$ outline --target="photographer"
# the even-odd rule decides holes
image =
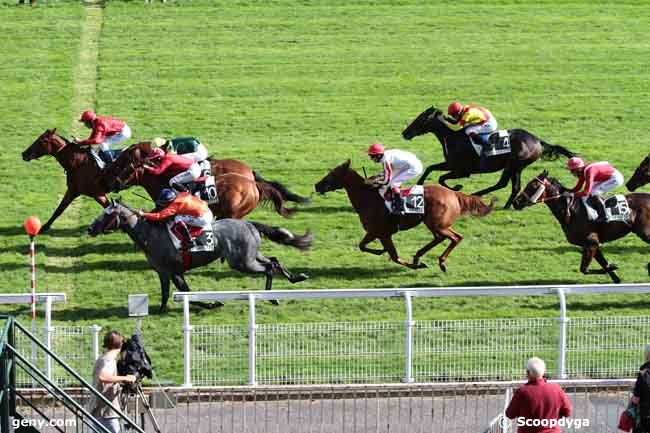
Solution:
[[[117,372],[117,359],[120,354],[123,343],[123,337],[118,331],[110,331],[105,335],[103,345],[105,352],[95,363],[93,371],[93,387],[117,408],[121,410],[120,406],[121,382],[132,383],[136,381],[136,377],[132,375],[119,376]],[[120,429],[119,417],[117,413],[104,403],[101,399],[95,398],[91,413],[95,417],[110,431],[114,433],[119,433]]]

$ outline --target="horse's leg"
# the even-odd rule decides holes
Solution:
[[[191,292],[189,286],[185,280],[183,274],[172,274],[171,279],[175,286],[179,291],[186,292]],[[198,301],[194,301],[190,303],[205,309],[212,309],[220,307],[224,305],[221,301],[216,301],[213,303],[207,303]]]
[[[439,177],[438,182],[443,186],[447,188],[451,189],[455,191],[459,191],[462,189],[462,185],[458,184],[451,187],[447,185],[446,180],[451,179],[455,179],[469,177],[469,174],[465,173],[453,172],[453,171],[445,174]]]
[[[618,266],[612,263],[609,263],[604,256],[601,248],[598,248],[594,257],[599,264],[600,264],[603,269],[612,279],[617,284],[621,282],[620,278],[619,278],[615,272],[618,268]]]
[[[492,186],[479,191],[472,194],[473,195],[481,196],[496,190],[498,190],[506,187],[513,175],[513,170],[506,166],[502,172],[501,176],[497,183]],[[511,196],[506,207],[508,206],[513,198],[513,196]]]
[[[300,282],[309,279],[307,275],[303,273],[293,274],[286,268],[282,265],[276,257],[269,257],[269,259],[277,270],[285,276],[289,282],[294,283]]]
[[[511,180],[512,184],[512,191],[503,209],[508,209],[511,207],[512,203],[516,197],[519,193],[521,188],[521,174],[522,170],[518,170],[514,172]]]
[[[70,203],[80,195],[76,193],[72,193],[69,188],[65,194],[57,208],[49,219],[42,227],[39,233],[43,233],[49,230],[54,221],[59,217],[70,204]]]
[[[450,170],[449,166],[447,162],[443,162],[441,163],[433,164],[427,167],[417,182],[418,185],[422,185],[425,181],[426,179],[432,171],[443,171]]]
[[[463,236],[455,231],[450,227],[438,230],[437,233],[441,237],[449,239],[451,242],[450,244],[439,258],[439,264],[440,268],[444,273],[447,270],[446,261],[452,250],[463,240]]]
[[[167,306],[170,292],[169,290],[170,286],[170,279],[168,275],[160,273],[158,273],[159,278],[161,286],[161,304],[159,310],[159,314],[163,314],[169,311]]]
[[[380,241],[388,253],[392,261],[408,268],[413,269],[423,268],[427,265],[419,264],[412,264],[400,258],[395,247],[391,237],[390,236],[385,238],[380,238]]]
[[[105,208],[109,205],[109,201],[106,195],[99,195],[101,196],[96,196],[94,197],[95,201],[103,207]]]
[[[434,233],[434,239],[430,242],[417,251],[413,259],[413,264],[418,265],[421,257],[425,254],[444,240],[445,238],[439,235]],[[425,266],[427,265],[423,264]]]
[[[375,240],[377,237],[368,233],[366,233],[366,234],[359,244],[359,248],[361,251],[377,255],[381,255],[386,252],[386,251],[385,247],[383,250],[368,248],[366,245],[371,242]]]

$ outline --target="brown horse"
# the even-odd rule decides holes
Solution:
[[[339,189],[345,189],[352,205],[359,216],[366,233],[359,245],[361,251],[379,255],[388,252],[392,261],[412,269],[427,267],[419,262],[420,258],[434,247],[446,239],[451,240],[450,244],[439,258],[439,265],[442,271],[446,271],[446,261],[450,253],[463,239],[462,235],[453,230],[451,226],[457,218],[466,213],[476,216],[484,216],[492,211],[494,200],[488,205],[481,198],[454,191],[439,185],[428,185],[424,186],[425,211],[424,215],[414,215],[394,216],[389,213],[382,198],[375,188],[367,185],[363,177],[350,168],[350,159],[331,171],[315,185],[315,191],[321,194]],[[422,221],[433,234],[434,239],[416,252],[412,264],[399,257],[391,237],[399,230],[407,230],[420,224]],[[377,238],[383,246],[382,250],[368,248],[367,245]]]
[[[572,244],[582,248],[582,256],[580,271],[584,274],[608,274],[615,283],[620,283],[620,279],[614,271],[619,267],[608,262],[603,255],[601,244],[621,238],[632,232],[644,241],[650,244],[650,194],[636,193],[626,195],[631,214],[629,224],[620,221],[605,223],[595,223],[588,220],[587,215],[581,200],[573,200],[573,195],[555,179],[549,178],[546,170],[528,183],[524,190],[513,201],[514,208],[519,210],[537,203],[545,203],[561,225],[567,239]],[[593,270],[588,269],[591,262],[594,257],[603,269]],[[650,275],[650,262],[647,269]]]
[[[236,160],[211,161],[219,201],[209,207],[216,218],[242,218],[254,210],[261,202],[269,200],[273,202],[276,212],[285,217],[291,216],[297,209],[284,207],[284,200],[281,192],[270,183],[264,182],[257,182],[254,175],[246,165]],[[157,198],[163,188],[168,188],[170,176],[153,176],[144,169],[144,164],[148,151],[152,149],[148,143],[139,143],[130,147],[124,151],[106,172],[103,178],[105,184],[111,186],[111,190],[121,190],[136,185],[142,186],[153,200]]]
[[[109,204],[106,194],[108,190],[99,179],[101,170],[90,153],[88,148],[83,148],[59,135],[54,130],[47,130],[42,134],[21,154],[24,161],[30,161],[46,155],[54,156],[65,171],[66,175],[67,190],[59,205],[47,222],[43,225],[40,232],[45,233],[53,223],[78,196],[83,195],[94,198],[99,204],[105,207]]]
[[[645,157],[637,168],[632,176],[628,181],[626,185],[629,191],[634,191],[640,187],[650,183],[650,155]]]

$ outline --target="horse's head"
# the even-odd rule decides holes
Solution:
[[[45,155],[55,155],[63,149],[68,143],[64,138],[56,134],[56,128],[51,130],[47,130],[42,134],[21,154],[24,161],[28,161],[39,158]]]
[[[143,164],[150,149],[147,143],[137,143],[122,151],[118,158],[102,173],[102,180],[106,188],[114,193],[140,183],[144,172]]]
[[[626,184],[626,186],[630,191],[634,191],[638,188],[650,182],[650,155],[645,157]]]
[[[536,204],[560,198],[564,188],[555,180],[549,177],[546,169],[527,184],[525,188],[517,195],[513,202],[513,207],[518,210],[521,210],[526,207]]]
[[[349,173],[351,169],[350,167],[351,161],[348,159],[347,161],[341,164],[333,169],[323,178],[315,184],[315,191],[320,194],[324,194],[327,192],[336,190],[344,187],[344,179],[347,173]]]
[[[118,229],[124,225],[129,217],[137,218],[137,214],[125,205],[118,199],[112,201],[110,205],[105,208],[102,212],[88,228],[87,233],[91,236],[96,236],[100,234],[105,234],[110,233]]]
[[[415,118],[402,132],[403,139],[411,140],[412,138],[433,131],[433,123],[437,120],[437,116],[442,113],[434,107],[429,107]]]

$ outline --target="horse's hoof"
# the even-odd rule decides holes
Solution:
[[[615,271],[619,269],[618,265],[611,263],[610,263],[607,268],[608,272]]]
[[[273,299],[274,300],[269,300],[269,301],[272,305],[279,306],[280,304],[281,303],[277,300]]]
[[[442,271],[446,273],[447,269],[447,266],[445,262],[439,262],[439,266]]]
[[[303,273],[300,273],[296,275],[289,281],[292,283],[296,283],[307,280],[309,278],[308,275],[307,275]]]
[[[214,309],[220,308],[224,306],[224,303],[219,301],[215,301],[207,306],[207,309],[211,310]]]
[[[463,187],[463,186],[459,184],[457,185],[456,185],[452,188],[451,189],[455,191],[461,191]]]
[[[169,309],[167,305],[161,305],[159,309],[159,314],[164,314],[168,313]]]
[[[425,263],[418,263],[416,269],[423,269],[428,268],[428,265]]]

